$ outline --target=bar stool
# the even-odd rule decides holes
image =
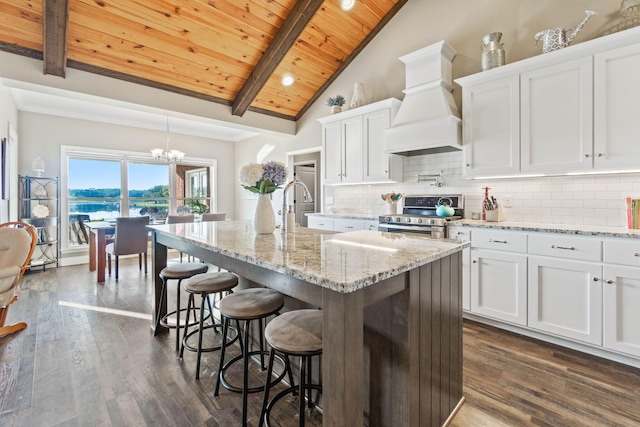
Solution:
[[[244,329],[238,331],[241,338],[240,342],[241,354],[225,363],[225,350],[227,346],[223,346],[221,351],[220,362],[214,396],[218,396],[221,382],[225,388],[233,392],[242,393],[243,400],[242,419],[242,426],[247,427],[247,419],[248,393],[264,391],[264,386],[249,388],[248,373],[249,357],[260,354],[260,361],[261,369],[264,370],[264,356],[268,352],[264,349],[263,320],[272,315],[277,314],[284,304],[284,297],[279,292],[264,288],[252,288],[239,291],[227,296],[221,300],[219,307],[223,322],[223,344],[227,341],[229,323],[234,320],[238,323],[244,321]],[[227,382],[225,378],[225,373],[232,365],[241,360],[243,361],[242,369],[243,383],[242,387],[236,387]],[[252,320],[259,320],[259,335],[260,349],[251,352],[249,348],[249,327]],[[285,370],[270,384],[276,385],[288,371],[290,381],[293,381],[288,359],[284,359]]]
[[[218,345],[206,348],[202,348],[203,335],[204,330],[212,328],[217,331],[218,328],[222,328],[222,323],[216,323],[213,313],[213,308],[209,297],[218,295],[222,298],[225,294],[231,293],[238,283],[238,277],[232,273],[226,272],[213,272],[211,273],[204,273],[193,276],[185,281],[183,287],[185,291],[189,293],[188,305],[181,348],[179,357],[182,358],[185,349],[192,351],[197,353],[197,358],[195,379],[199,380],[201,357],[201,352],[209,352],[221,349],[223,341]],[[190,314],[193,310],[195,318],[196,309],[195,302],[195,295],[200,295],[201,299],[200,306],[199,326],[197,330],[189,331],[189,326]],[[198,332],[198,340],[197,347],[191,346],[188,342],[189,338]],[[204,319],[210,315],[211,321],[210,325],[204,326]],[[239,337],[236,330],[236,335],[226,345],[233,343]],[[205,300],[208,306],[209,314],[208,316],[205,311]]]
[[[273,399],[269,402],[270,383],[266,383],[261,415],[258,427],[270,426],[270,413],[275,404],[289,393],[297,394],[299,401],[299,427],[305,427],[305,393],[306,391],[308,408],[313,408],[313,402],[311,396],[311,389],[321,391],[323,387],[319,384],[311,384],[312,356],[320,356],[322,352],[322,311],[315,309],[304,309],[287,312],[279,316],[269,323],[265,330],[265,339],[271,347],[267,373],[267,378],[271,377],[274,359],[278,352],[288,360],[288,356],[300,356],[299,386],[295,386],[292,381],[290,387],[278,393]]]
[[[197,274],[207,273],[208,269],[208,265],[203,263],[177,263],[169,265],[162,269],[159,275],[163,281],[163,285],[160,298],[161,302],[165,300],[167,295],[167,280],[177,280],[177,299],[176,310],[168,313],[158,320],[158,323],[164,327],[176,329],[176,351],[179,351],[180,341],[180,313],[186,310],[181,308],[180,299],[180,286],[183,279],[188,279]],[[175,315],[176,321],[176,325],[170,325],[168,322],[169,317]],[[193,322],[191,326],[196,325],[198,322]]]

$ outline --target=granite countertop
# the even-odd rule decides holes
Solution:
[[[477,220],[462,219],[464,220],[450,221],[448,227],[474,227],[503,230],[543,232],[578,235],[593,236],[631,238],[640,239],[640,230],[631,230],[624,227],[619,227],[592,225],[557,224],[543,223],[516,222],[512,221],[492,222]]]
[[[468,242],[459,242],[451,240],[437,240],[416,236],[365,230],[332,234],[320,233],[312,229],[297,227],[295,233],[282,234],[279,230],[267,235],[255,235],[251,221],[237,221],[209,222],[148,226],[159,233],[175,236],[184,241],[220,254],[297,278],[338,292],[349,293],[421,266],[459,251],[469,246]]]

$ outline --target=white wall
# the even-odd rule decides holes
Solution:
[[[164,148],[166,143],[166,133],[158,131],[130,127],[28,112],[20,112],[20,120],[19,133],[21,142],[19,153],[19,174],[32,174],[32,161],[38,156],[45,160],[45,176],[60,176],[60,146],[65,145],[103,148],[150,153],[151,148]],[[170,148],[180,150],[186,153],[186,157],[216,159],[218,167],[218,211],[227,213],[227,217],[235,219],[235,193],[229,189],[236,186],[234,162],[235,150],[234,143],[193,136],[171,133]]]
[[[9,156],[7,177],[10,181],[10,190],[9,198],[5,200],[0,200],[0,223],[4,222],[17,220],[17,190],[18,147],[16,141],[11,141],[9,134],[9,126],[16,132],[18,128],[18,111],[11,92],[0,83],[0,139],[5,138],[12,143],[8,145]]]
[[[237,144],[236,167],[242,166],[260,149],[273,145],[265,159],[285,161],[287,152],[321,145],[321,127],[316,119],[330,114],[324,102],[327,97],[340,93],[350,100],[355,82],[363,83],[368,101],[372,102],[392,97],[403,99],[404,77],[404,65],[398,57],[444,39],[448,41],[458,53],[453,63],[453,78],[480,72],[481,43],[482,35],[500,30],[508,63],[540,54],[533,37],[539,31],[558,26],[570,28],[581,22],[585,16],[584,10],[594,10],[599,14],[592,18],[574,40],[575,44],[601,36],[611,31],[619,19],[620,0],[481,0],[454,0],[442,1],[410,0],[360,54],[298,122],[297,135],[276,141],[268,137],[257,137]],[[624,182],[623,193],[637,176],[615,176],[599,178],[590,177],[576,178],[551,178],[503,181],[489,183],[501,195],[514,193],[514,203],[522,203],[522,209],[512,211],[512,218],[530,219],[540,213],[524,199],[531,185],[556,194],[555,189],[574,184],[588,188],[591,183]],[[326,188],[326,194],[333,195],[349,210],[370,208],[374,213],[384,208],[379,194],[388,190],[387,186],[362,186]],[[485,183],[460,180],[458,175],[456,187],[444,189],[468,193],[473,199]],[[579,217],[569,215],[559,221],[593,222],[603,211],[595,210]],[[394,190],[409,193],[437,191],[429,187],[423,189],[410,182],[394,186]],[[242,193],[239,193],[238,216],[251,217],[253,204],[241,202]],[[590,209],[590,190],[581,192],[583,199],[574,199],[572,203]],[[455,87],[454,96],[460,107],[460,88]],[[614,194],[606,204],[616,203],[621,194]],[[451,168],[460,167],[462,161],[451,160]],[[424,161],[450,161],[435,157]],[[619,225],[617,217],[610,220]]]

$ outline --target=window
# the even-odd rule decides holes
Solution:
[[[70,231],[62,234],[62,250],[86,249],[88,241],[88,234],[82,223],[89,221],[111,220],[121,216],[134,216],[149,215],[152,220],[163,221],[169,213],[191,212],[198,213],[209,211],[215,212],[216,198],[214,194],[216,161],[212,159],[186,159],[180,164],[171,164],[155,160],[145,153],[125,152],[110,150],[62,146],[61,155],[62,165],[66,165],[61,174],[61,227]]]

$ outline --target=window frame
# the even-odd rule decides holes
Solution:
[[[61,254],[88,251],[88,246],[70,246],[68,231],[69,229],[69,190],[68,186],[69,176],[69,158],[92,160],[120,161],[121,183],[121,199],[120,212],[128,212],[129,206],[129,191],[128,184],[129,162],[155,164],[169,164],[169,212],[175,212],[178,200],[175,189],[176,183],[176,163],[172,163],[154,159],[151,155],[145,152],[126,151],[89,147],[62,145],[60,155],[60,228],[65,231],[61,235],[61,245],[60,250]],[[217,181],[217,159],[185,157],[178,165],[184,165],[208,168],[210,172],[208,178],[207,184],[210,190],[210,210],[213,212],[217,211]]]

